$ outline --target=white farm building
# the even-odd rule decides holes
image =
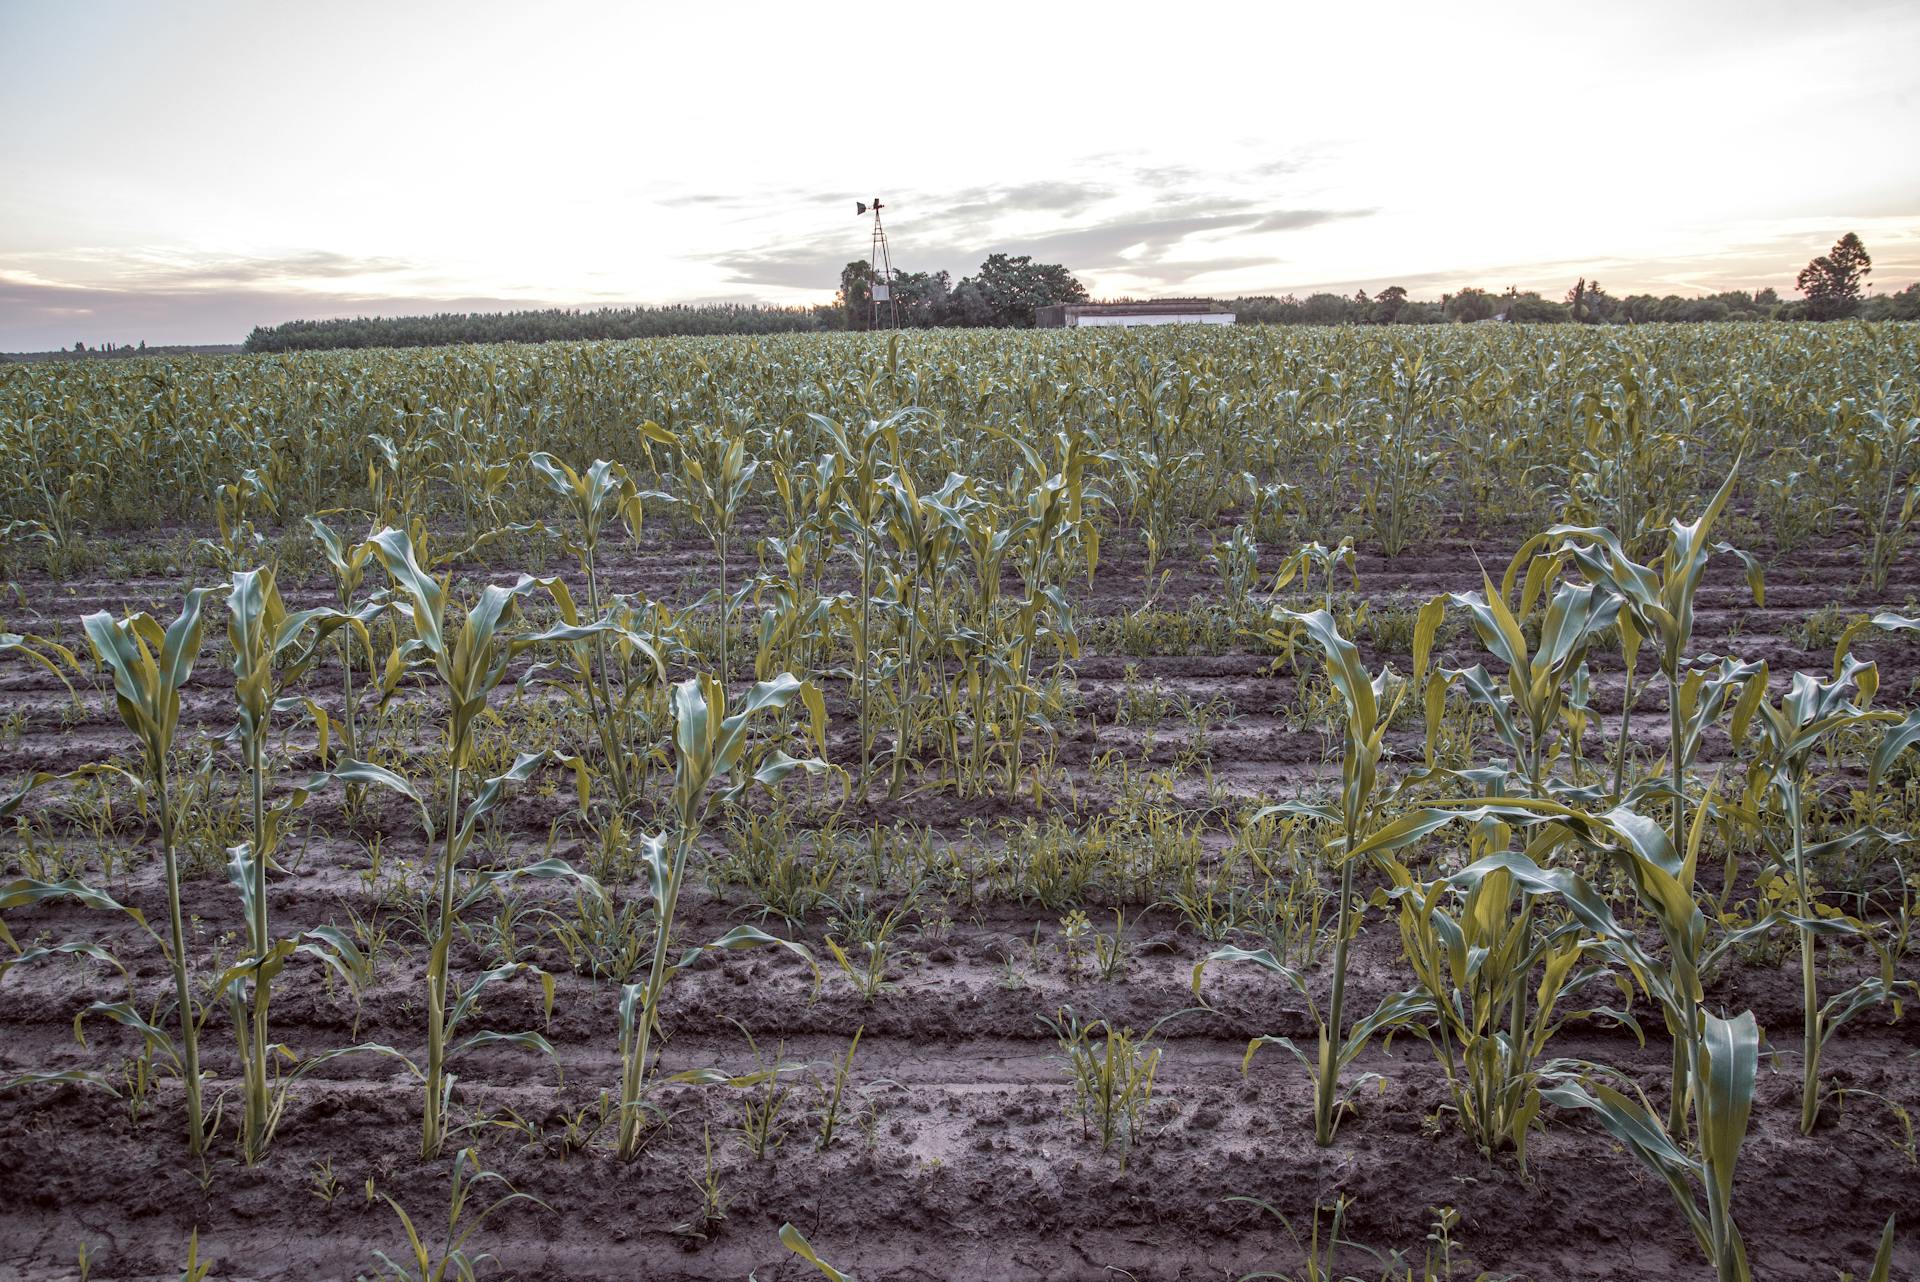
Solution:
[[[1224,310],[1206,300],[1183,299],[1151,302],[1056,304],[1035,308],[1035,325],[1040,328],[1083,327],[1126,327],[1148,325],[1183,324],[1233,325],[1236,319],[1235,313]]]

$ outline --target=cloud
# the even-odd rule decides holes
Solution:
[[[296,290],[250,287],[209,287],[168,290],[51,285],[0,272],[0,351],[41,351],[70,346],[77,340],[88,344],[153,342],[196,344],[239,343],[255,325],[270,325],[288,320],[375,315],[414,315],[433,312],[499,311],[566,305],[486,296],[424,297],[417,295]]]
[[[315,250],[281,256],[200,258],[133,274],[133,279],[152,289],[171,287],[194,289],[228,285],[311,279],[338,279],[404,275],[416,271],[415,264],[392,257],[359,257],[326,251]]]
[[[1198,272],[1181,265],[1182,254],[1215,239],[1293,232],[1332,222],[1370,216],[1375,210],[1300,207],[1255,195],[1212,200],[1197,193],[1226,185],[1187,165],[1139,165],[1114,156],[1092,158],[1086,165],[1113,171],[1114,180],[1073,177],[972,186],[945,193],[908,191],[893,202],[913,213],[895,225],[896,263],[914,270],[944,270],[962,276],[989,253],[1028,254],[1085,273],[1123,273],[1141,279],[1167,283]],[[819,233],[703,255],[699,259],[724,273],[728,283],[782,289],[817,289],[837,280],[857,241],[841,233]],[[1258,162],[1242,172],[1270,180],[1294,172],[1299,164],[1290,158]],[[1273,258],[1242,253],[1233,260],[1240,266],[1272,264]],[[1227,262],[1216,253],[1201,262]]]
[[[279,255],[233,255],[147,247],[113,250],[80,247],[53,255],[0,255],[0,269],[18,280],[23,278],[50,285],[168,292],[307,281],[418,277],[417,265],[398,258],[356,256],[321,250],[308,250]]]

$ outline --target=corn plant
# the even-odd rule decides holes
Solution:
[[[779,1238],[782,1244],[796,1256],[810,1264],[829,1282],[858,1282],[853,1274],[841,1270],[822,1259],[804,1236],[790,1223],[783,1223],[779,1230]],[[749,1282],[753,1282],[750,1274]]]
[[[508,772],[488,780],[469,804],[464,797],[461,781],[474,756],[474,728],[515,655],[549,637],[577,640],[577,628],[532,635],[511,635],[506,628],[516,600],[542,584],[526,576],[511,588],[489,585],[466,615],[458,633],[450,636],[445,621],[447,585],[422,571],[409,535],[389,527],[373,537],[375,551],[411,618],[413,634],[389,660],[386,681],[389,691],[409,668],[430,673],[444,686],[449,707],[447,732],[448,778],[442,818],[444,836],[434,874],[435,915],[430,933],[427,984],[427,1059],[422,1075],[425,1091],[422,1156],[438,1157],[448,1137],[447,1109],[453,1081],[447,1070],[451,1028],[470,1008],[480,985],[528,971],[541,979],[551,1005],[551,978],[524,964],[499,968],[454,1001],[449,990],[448,959],[456,921],[455,873],[481,819],[501,803],[509,785],[524,781],[552,756],[547,753],[521,754]],[[348,783],[379,783],[410,798],[428,815],[426,802],[403,778],[378,766],[348,761],[338,766],[334,776]],[[504,1041],[550,1050],[537,1035],[475,1034],[480,1043]],[[430,842],[435,824],[427,820]]]
[[[1347,1236],[1346,1221],[1353,1199],[1341,1193],[1329,1207],[1316,1198],[1308,1233],[1304,1240],[1291,1220],[1268,1202],[1240,1194],[1225,1200],[1231,1203],[1243,1203],[1259,1209],[1279,1222],[1297,1251],[1304,1255],[1299,1273],[1259,1272],[1247,1275],[1241,1282],[1253,1282],[1256,1278],[1275,1282],[1369,1282],[1363,1275],[1345,1271],[1338,1262],[1343,1252],[1364,1256],[1380,1268],[1379,1282],[1395,1282],[1394,1259]]]
[[[1639,637],[1652,642],[1667,687],[1670,719],[1669,796],[1671,807],[1670,842],[1676,850],[1684,844],[1686,829],[1685,775],[1691,748],[1697,746],[1699,735],[1688,736],[1681,688],[1690,667],[1695,597],[1712,550],[1738,552],[1725,543],[1711,546],[1706,542],[1712,526],[1726,506],[1738,474],[1737,462],[1698,519],[1691,523],[1671,522],[1667,547],[1654,566],[1634,562],[1611,531],[1593,527],[1554,526],[1546,536],[1563,545],[1586,579],[1615,597]],[[1756,604],[1764,605],[1764,586],[1757,564],[1740,553],[1748,568],[1748,579]]]
[[[516,1203],[524,1202],[552,1212],[552,1207],[530,1194],[515,1190],[505,1177],[483,1168],[477,1150],[465,1147],[456,1154],[451,1171],[451,1189],[444,1232],[437,1241],[423,1237],[412,1216],[390,1194],[379,1194],[400,1221],[408,1242],[401,1260],[397,1261],[385,1251],[374,1252],[383,1269],[382,1282],[475,1282],[479,1267],[493,1259],[490,1254],[471,1250],[471,1241],[492,1215]],[[497,1183],[507,1191],[485,1207],[470,1211],[468,1204],[476,1189]]]
[[[1686,397],[1668,398],[1668,391],[1649,364],[1646,352],[1630,349],[1619,353],[1602,379],[1578,389],[1572,409],[1579,433],[1567,464],[1569,505],[1602,519],[1618,532],[1626,548],[1638,547],[1656,526],[1684,479],[1684,464],[1696,433],[1697,405]]]
[[[732,537],[746,504],[760,462],[747,456],[745,438],[724,428],[698,424],[683,429],[676,435],[650,422],[641,429],[651,439],[676,446],[682,483],[687,491],[686,504],[714,547],[717,573],[716,599],[719,616],[718,669],[723,681],[731,675],[730,635],[732,598],[729,575],[729,554]]]
[[[1764,583],[1757,563],[1727,544],[1708,545],[1708,533],[1728,502],[1738,473],[1737,461],[1702,513],[1694,522],[1671,521],[1665,551],[1651,567],[1633,561],[1619,539],[1605,528],[1554,526],[1545,537],[1562,546],[1588,581],[1618,599],[1623,636],[1630,626],[1634,648],[1651,641],[1666,686],[1669,717],[1668,779],[1664,788],[1670,808],[1669,848],[1680,851],[1688,842],[1686,774],[1693,755],[1735,686],[1750,682],[1756,670],[1726,659],[1712,672],[1694,672],[1691,655],[1695,597],[1712,550],[1722,550],[1741,556],[1755,603],[1764,606]],[[1668,1128],[1679,1131],[1687,1084],[1682,1050],[1676,1045]],[[1633,798],[1616,792],[1622,805]],[[1620,752],[1625,751],[1624,716]]]
[[[1493,725],[1533,796],[1549,795],[1547,765],[1562,724],[1574,715],[1569,700],[1574,682],[1584,669],[1591,646],[1618,618],[1621,602],[1610,593],[1586,584],[1553,584],[1563,560],[1557,556],[1529,557],[1530,547],[1515,558],[1499,588],[1483,575],[1484,592],[1451,595],[1451,600],[1465,610],[1481,643],[1506,667],[1506,681],[1497,683],[1481,665],[1446,674],[1460,681],[1472,701],[1489,712]],[[1537,617],[1539,642],[1537,650],[1529,648],[1523,624]],[[1508,606],[1521,567],[1526,567],[1516,612]],[[1432,732],[1433,693],[1426,692]]]
[[[858,604],[848,603],[845,613],[853,640],[853,661],[858,677],[860,766],[855,788],[864,797],[870,780],[874,729],[872,689],[874,665],[872,612],[876,570],[881,552],[882,517],[886,498],[880,486],[890,458],[899,453],[901,428],[915,415],[913,410],[902,410],[883,420],[870,420],[847,427],[823,415],[808,414],[817,429],[828,438],[836,458],[839,487],[831,517],[833,525],[845,535],[859,562]]]
[[[142,1053],[132,1059],[124,1075],[130,1117],[137,1122],[152,1087],[154,1057],[162,1057],[177,1075],[183,1075],[180,1043],[157,1026],[158,1007],[144,1015],[138,1007],[131,975],[117,956],[103,945],[79,939],[22,948],[4,923],[0,921],[0,941],[15,954],[0,962],[0,980],[16,969],[66,958],[86,959],[112,968],[127,987],[123,1002],[95,1002],[81,1012],[75,1023],[75,1039],[85,1046],[83,1023],[88,1014],[101,1013],[143,1034]],[[22,877],[0,884],[0,910],[71,900],[84,907],[124,913],[165,952],[165,943],[148,923],[141,909],[122,904],[108,894],[75,879],[52,882],[30,877]],[[30,1070],[0,1081],[0,1091],[45,1084],[70,1084],[98,1089],[117,1099],[122,1093],[108,1075],[89,1069]]]
[[[1665,1181],[1722,1282],[1749,1282],[1744,1247],[1731,1210],[1732,1181],[1751,1109],[1758,1053],[1758,1028],[1750,1011],[1728,1020],[1706,1010],[1700,970],[1767,925],[1729,933],[1711,949],[1702,948],[1706,925],[1688,884],[1704,824],[1696,823],[1684,861],[1656,823],[1623,806],[1599,813],[1536,798],[1497,798],[1484,801],[1461,801],[1405,814],[1381,826],[1362,845],[1369,852],[1391,852],[1412,844],[1452,822],[1496,822],[1532,831],[1525,852],[1501,851],[1475,862],[1459,876],[1478,878],[1502,868],[1523,893],[1553,897],[1658,1006],[1678,1048],[1688,1090],[1677,1113],[1679,1127],[1667,1125],[1635,1086],[1612,1086],[1601,1069],[1567,1066],[1539,1089],[1542,1098],[1561,1107],[1593,1111],[1610,1134]],[[1665,945],[1660,958],[1643,949],[1636,935],[1617,920],[1606,900],[1576,873],[1539,863],[1568,846],[1615,864],[1658,926]]]
[[[1219,581],[1229,614],[1237,620],[1248,614],[1251,598],[1259,582],[1259,549],[1257,543],[1244,526],[1236,526],[1227,540],[1216,542],[1208,558]]]
[[[336,638],[342,679],[340,734],[340,751],[347,757],[362,756],[358,731],[358,702],[354,693],[353,676],[356,654],[352,642],[357,638],[362,642],[361,649],[372,671],[373,651],[365,625],[375,614],[377,607],[371,605],[356,610],[356,598],[364,582],[367,565],[374,555],[371,543],[362,542],[348,546],[332,528],[318,518],[307,517],[309,528],[321,546],[323,559],[334,584],[337,611],[358,616],[362,626]]]
[[[23,483],[19,493],[33,495],[36,516],[8,523],[7,537],[31,539],[46,544],[45,566],[50,574],[60,577],[78,568],[85,541],[87,509],[108,481],[111,471],[98,457],[78,460],[70,467],[57,466],[45,456],[40,422],[31,415],[24,415],[18,456],[26,466],[18,475]]]
[[[1854,504],[1871,536],[1862,578],[1874,593],[1883,591],[1920,515],[1920,414],[1914,413],[1910,391],[1889,383],[1878,388],[1873,405],[1863,411],[1849,399],[1848,409],[1861,420],[1855,431],[1843,434],[1848,471],[1852,473],[1859,497]]]
[[[422,1157],[437,1156],[451,1132],[452,1061],[469,1051],[489,1047],[509,1047],[542,1053],[559,1066],[553,1047],[540,1032],[483,1029],[460,1036],[479,1011],[480,998],[491,988],[521,976],[531,977],[540,987],[545,1017],[551,1018],[555,992],[554,977],[533,963],[511,960],[481,973],[462,988],[453,987],[447,957],[457,923],[466,909],[505,892],[520,879],[569,879],[604,897],[598,884],[559,859],[547,859],[523,867],[482,873],[473,887],[456,897],[455,870],[483,821],[505,802],[509,792],[552,762],[572,769],[584,809],[585,779],[583,763],[548,752],[521,753],[507,771],[486,780],[463,806],[451,801],[449,818],[459,822],[444,845],[428,901],[420,906],[419,925],[429,944],[427,1029],[428,1054],[424,1065],[384,1043],[361,1043],[327,1051],[303,1060],[293,1080],[330,1059],[357,1053],[377,1053],[399,1061],[425,1092]],[[429,801],[408,780],[383,766],[343,759],[332,771],[305,781],[300,788],[308,793],[334,782],[360,786],[377,785],[405,797],[417,808],[429,847],[435,843],[437,831]],[[320,960],[352,988],[367,960],[363,951],[337,929],[322,927],[309,931],[295,950]]]
[[[706,953],[772,945],[784,947],[812,962],[805,949],[744,924],[673,959],[672,932],[688,859],[703,830],[712,801],[733,802],[753,786],[775,787],[797,769],[813,775],[828,770],[820,758],[795,759],[779,748],[756,744],[749,731],[759,713],[782,709],[797,697],[809,711],[809,741],[824,750],[825,703],[818,689],[786,673],[771,681],[755,684],[732,711],[724,681],[708,675],[681,682],[673,692],[675,779],[670,802],[673,830],[643,838],[641,856],[654,913],[652,957],[646,981],[624,985],[619,1011],[622,1068],[617,1153],[624,1161],[636,1156],[641,1145],[644,1099],[651,1067],[650,1048],[666,986],[675,975]],[[676,1080],[701,1081],[725,1080],[710,1069],[677,1075]]]
[[[365,625],[358,617],[325,607],[288,613],[269,569],[236,571],[227,598],[239,720],[234,733],[249,776],[251,807],[251,840],[231,851],[233,880],[240,892],[247,922],[249,956],[245,974],[234,979],[228,988],[243,1067],[243,1151],[249,1164],[259,1161],[271,1136],[276,1113],[268,1079],[270,986],[296,945],[290,940],[273,941],[268,922],[267,873],[291,810],[306,799],[301,790],[270,809],[267,803],[268,750],[274,713],[305,707],[319,727],[321,756],[325,758],[330,724],[327,714],[310,699],[285,694],[316,664],[330,635],[344,626],[356,631],[363,645],[367,644]],[[250,1004],[242,991],[251,983]]]
[[[119,621],[104,611],[87,615],[82,622],[96,659],[112,673],[119,715],[141,744],[141,786],[158,819],[168,911],[167,949],[172,973],[179,1031],[178,1057],[185,1094],[189,1153],[197,1158],[203,1151],[208,1138],[202,1106],[198,1035],[200,1023],[192,986],[181,900],[181,880],[177,846],[177,813],[170,794],[170,757],[178,727],[181,690],[190,678],[203,636],[205,602],[215,589],[190,589],[178,617],[165,628],[144,611]]]
[[[1013,528],[1013,557],[1024,590],[1009,631],[1006,664],[1011,673],[1010,741],[1007,748],[1007,794],[1017,792],[1023,745],[1028,728],[1035,656],[1043,636],[1052,640],[1062,661],[1079,653],[1071,610],[1062,590],[1067,551],[1077,543],[1083,548],[1089,577],[1096,573],[1100,542],[1097,525],[1087,519],[1087,505],[1104,500],[1086,484],[1086,473],[1092,454],[1084,435],[1064,432],[1057,434],[1051,457],[1045,459],[1027,443],[1013,439],[1021,454],[1022,470],[1015,475],[1014,492],[1026,492],[1026,517]]]
[[[237,573],[245,565],[258,559],[267,540],[256,528],[254,519],[277,515],[279,503],[271,476],[259,469],[250,467],[242,470],[239,481],[219,484],[214,489],[212,502],[218,538],[199,542],[221,569]]]
[[[1054,1021],[1041,1016],[1041,1022],[1055,1035],[1067,1073],[1073,1084],[1084,1137],[1090,1123],[1098,1127],[1103,1153],[1119,1145],[1121,1170],[1125,1170],[1127,1155],[1138,1139],[1152,1095],[1162,1050],[1152,1042],[1162,1020],[1143,1035],[1103,1019],[1084,1024],[1070,1007],[1063,1007]]]
[[[1317,568],[1320,579],[1320,608],[1331,613],[1335,607],[1336,569],[1343,566],[1347,571],[1350,589],[1358,591],[1357,552],[1350,539],[1342,539],[1337,546],[1330,548],[1317,541],[1304,544],[1282,562],[1270,586],[1270,591],[1276,595],[1288,588],[1297,578],[1304,593],[1312,597],[1314,575]]]
[[[1751,1011],[1729,1020],[1702,1011],[1698,1045],[1690,1071],[1697,1113],[1697,1155],[1684,1149],[1659,1125],[1655,1111],[1643,1099],[1600,1081],[1564,1081],[1543,1091],[1545,1097],[1559,1106],[1595,1112],[1608,1132],[1645,1166],[1663,1177],[1720,1282],[1751,1282],[1744,1244],[1731,1212],[1733,1178],[1751,1110],[1759,1049],[1759,1031]],[[1704,1208],[1693,1188],[1697,1184],[1704,1195]]]
[[[1876,666],[1848,656],[1835,679],[1823,682],[1805,673],[1796,673],[1786,694],[1777,703],[1763,696],[1756,701],[1750,724],[1756,733],[1749,771],[1748,802],[1739,813],[1761,840],[1777,847],[1768,797],[1786,822],[1785,849],[1773,852],[1790,879],[1793,898],[1790,921],[1798,938],[1803,1000],[1802,1101],[1801,1130],[1810,1134],[1817,1123],[1822,1103],[1819,1068],[1822,1049],[1843,1023],[1872,1004],[1892,998],[1912,981],[1894,984],[1876,975],[1821,1003],[1815,953],[1817,938],[1862,934],[1862,924],[1842,915],[1823,912],[1815,893],[1807,833],[1809,808],[1816,796],[1810,770],[1816,753],[1831,750],[1835,740],[1858,727],[1895,721],[1870,764],[1869,795],[1877,793],[1880,779],[1899,753],[1920,737],[1920,712],[1902,721],[1897,712],[1864,710],[1878,684]],[[1838,850],[1872,835],[1859,831],[1819,845]]]
[[[634,540],[639,540],[644,520],[644,500],[670,501],[668,494],[640,490],[622,465],[604,459],[595,461],[584,476],[548,452],[531,454],[530,464],[562,502],[572,523],[569,529],[552,532],[565,550],[577,559],[587,587],[587,618],[597,621],[603,617],[597,562],[598,549],[608,523],[618,517]],[[637,782],[630,773],[629,731],[625,700],[616,700],[606,635],[594,635],[591,655],[574,653],[574,665],[584,679],[586,707],[601,742],[602,755],[620,807],[630,805]],[[641,641],[657,668],[659,658]],[[566,622],[579,623],[577,615]]]
[[[1541,911],[1508,866],[1483,858],[1459,874],[1419,884],[1398,861],[1386,861],[1394,882],[1404,954],[1433,1010],[1433,1023],[1415,1029],[1434,1048],[1462,1128],[1487,1157],[1510,1147],[1525,1171],[1527,1136],[1540,1117],[1542,1083],[1553,1081],[1559,1066],[1539,1061],[1554,1033],[1569,1019],[1604,1018],[1639,1031],[1630,1015],[1600,1008],[1560,1012],[1559,1001],[1604,973],[1596,961],[1604,945],[1570,914],[1537,924]],[[1496,819],[1475,827],[1473,846],[1476,852],[1505,850],[1510,830]]]
[[[597,563],[598,549],[608,524],[617,517],[636,541],[641,534],[645,501],[672,501],[671,496],[657,491],[641,491],[621,465],[598,459],[584,476],[548,453],[532,454],[530,462],[565,505],[572,523],[565,531],[537,526],[577,559],[587,587],[587,616],[583,619],[563,581],[540,580],[559,610],[562,626],[533,640],[559,642],[566,661],[539,665],[527,678],[529,684],[545,682],[559,686],[589,719],[599,741],[603,766],[614,788],[616,802],[623,811],[632,804],[638,787],[640,759],[633,753],[635,703],[643,691],[632,670],[637,660],[641,676],[664,680],[664,667],[655,644],[635,629],[642,611],[622,596],[602,601]]]
[[[936,678],[943,686],[937,707],[952,707],[945,666],[934,663],[947,613],[950,582],[959,564],[966,513],[978,504],[965,477],[953,472],[937,492],[922,494],[904,467],[886,478],[886,528],[890,544],[882,573],[885,611],[894,633],[892,669],[896,718],[888,797],[898,796],[912,751],[918,749],[925,705],[934,702],[932,689]],[[946,737],[950,745],[957,734],[957,726]]]
[[[49,638],[33,634],[10,632],[0,623],[0,655],[11,655],[40,667],[58,679],[69,693],[73,693],[72,683],[67,674],[79,670],[79,661],[69,648]]]
[[[1331,1143],[1344,1106],[1339,1093],[1342,1072],[1376,1036],[1402,1028],[1430,1014],[1428,1001],[1413,992],[1390,995],[1373,1012],[1347,1027],[1345,1005],[1349,947],[1359,928],[1360,909],[1355,901],[1354,880],[1366,836],[1383,820],[1378,774],[1386,734],[1406,687],[1393,681],[1390,669],[1371,676],[1361,664],[1358,650],[1323,609],[1304,614],[1275,606],[1274,621],[1300,626],[1322,651],[1326,675],[1339,696],[1344,740],[1340,789],[1336,803],[1287,802],[1275,809],[1320,820],[1336,833],[1326,849],[1338,872],[1339,886],[1330,998],[1323,1019],[1302,975],[1269,951],[1227,947],[1214,950],[1194,968],[1192,984],[1197,996],[1205,967],[1216,961],[1254,962],[1285,980],[1305,997],[1318,1034],[1316,1054],[1310,1058],[1288,1038],[1260,1037],[1249,1046],[1248,1057],[1262,1044],[1276,1044],[1291,1052],[1314,1078],[1314,1141],[1323,1147]]]

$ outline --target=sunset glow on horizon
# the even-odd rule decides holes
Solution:
[[[1399,283],[1424,299],[1466,286],[1534,288],[1555,299],[1582,275],[1618,294],[1792,288],[1796,270],[1850,230],[1873,252],[1876,293],[1920,279],[1919,7],[1897,4],[1519,5],[1137,9],[988,4],[955,16],[903,7],[874,50],[868,7],[728,5],[691,9],[578,4],[62,5],[0,0],[0,113],[0,351],[99,343],[237,343],[253,325],[341,315],[726,300],[791,304],[830,300],[842,265],[868,248],[853,200],[885,196],[897,265],[963,275],[996,250],[1065,263],[1097,296],[1349,292]]]

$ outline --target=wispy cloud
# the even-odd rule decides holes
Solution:
[[[393,256],[357,256],[317,248],[272,255],[248,255],[170,247],[97,248],[81,246],[54,253],[0,254],[0,273],[53,286],[180,292],[278,284],[290,288],[352,280],[384,280],[422,283],[430,276],[419,265]]]
[[[104,342],[228,343],[240,341],[254,326],[290,320],[369,315],[400,315],[431,311],[496,311],[562,304],[487,296],[358,293],[252,285],[219,287],[196,283],[186,288],[109,287],[51,284],[0,271],[0,351],[45,350],[79,341],[92,345]]]
[[[1130,279],[1158,284],[1210,272],[1278,263],[1279,253],[1264,257],[1248,252],[1247,236],[1271,238],[1329,223],[1369,217],[1375,210],[1310,206],[1288,199],[1283,190],[1301,167],[1290,157],[1258,160],[1227,174],[1179,164],[1145,164],[1105,154],[1082,162],[1081,169],[1104,175],[971,186],[948,192],[906,191],[888,199],[903,212],[894,226],[895,264],[914,270],[947,270],[958,278],[990,253],[1029,254],[1089,274],[1123,274]],[[735,284],[772,288],[818,288],[821,281],[834,281],[849,258],[850,237],[840,232],[774,237],[747,247],[701,255]],[[1252,192],[1219,199],[1211,191]],[[1229,241],[1238,253],[1220,253]]]

